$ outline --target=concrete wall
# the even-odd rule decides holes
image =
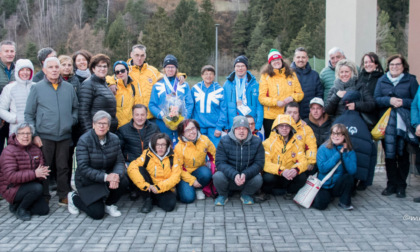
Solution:
[[[408,51],[408,60],[410,67],[410,73],[416,75],[419,81],[420,75],[420,30],[420,1],[416,0],[410,0],[409,5],[409,18]]]
[[[337,46],[345,52],[346,58],[353,61],[358,65],[360,64],[361,58],[364,53],[372,51],[376,52],[376,36],[377,0],[326,0],[326,48],[325,52],[326,64],[328,64],[328,51],[333,47]]]

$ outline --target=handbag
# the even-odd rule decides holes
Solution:
[[[216,188],[213,183],[213,180],[211,180],[210,183],[203,187],[202,192],[208,197],[216,198],[218,195]],[[216,165],[215,165],[213,156],[209,153],[207,153],[210,160],[211,161],[207,162],[207,165],[211,171],[211,172],[213,175],[216,171]]]
[[[308,177],[308,178],[305,184],[298,192],[295,196],[293,200],[298,204],[306,208],[310,208],[310,207],[316,196],[319,191],[324,183],[331,177],[338,167],[338,166],[343,162],[339,161],[330,172],[326,175],[322,181],[317,178],[317,174]]]
[[[389,119],[391,111],[391,108],[388,108],[386,111],[375,126],[372,130],[371,132],[372,138],[376,141],[384,139],[385,135],[385,131],[388,124]]]

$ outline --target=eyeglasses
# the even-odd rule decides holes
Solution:
[[[121,73],[122,74],[126,72],[126,69],[122,69],[121,70],[117,70],[116,69],[115,74],[118,75]]]
[[[95,124],[101,127],[107,127],[110,125],[107,123],[106,123],[99,122]]]
[[[165,144],[156,144],[156,148],[165,148],[168,146]]]
[[[95,68],[101,68],[105,69],[109,67],[106,65],[96,65]]]
[[[392,63],[388,65],[391,67],[398,67],[402,65],[402,63],[394,63],[396,64]]]
[[[29,136],[33,134],[31,133],[16,133],[19,135],[24,136]]]
[[[281,124],[276,127],[283,128],[288,128],[291,126],[287,124]]]
[[[339,137],[340,136],[344,136],[344,134],[340,132],[332,132],[331,135],[334,136]]]
[[[183,131],[188,134],[189,134],[189,133],[197,131],[197,128],[196,127],[192,127],[194,128],[186,129]]]

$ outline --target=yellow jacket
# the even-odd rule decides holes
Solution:
[[[177,159],[180,166],[182,170],[181,175],[181,179],[186,182],[191,186],[192,186],[196,179],[191,173],[195,171],[198,168],[206,165],[206,159],[207,153],[210,153],[214,159],[215,155],[216,149],[213,143],[209,139],[206,135],[200,135],[196,143],[190,142],[184,142],[179,136],[179,141],[175,147],[174,151],[175,155],[175,159]]]
[[[276,102],[280,100],[282,101],[291,95],[295,102],[299,102],[303,99],[304,95],[301,86],[297,77],[295,73],[293,73],[293,76],[286,78],[284,72],[284,68],[282,68],[281,71],[274,69],[275,74],[272,78],[267,74],[262,74],[259,84],[259,99],[260,103],[264,106],[264,118],[269,119],[274,119],[280,114],[284,114],[284,107],[278,107]]]
[[[286,144],[283,137],[275,131],[273,131],[268,139],[263,142],[263,146],[265,150],[265,160],[264,171],[276,175],[280,175],[284,170],[297,168],[300,174],[307,170],[307,162],[304,151],[302,148],[302,145],[293,132],[296,131],[296,125],[292,117],[288,115],[280,114],[274,121],[272,129],[274,129],[277,125],[282,124],[287,124],[292,126],[291,134],[292,136]]]
[[[133,182],[140,190],[145,191],[149,189],[150,184],[146,182],[142,175],[140,174],[139,167],[143,166],[147,154],[150,158],[150,159],[146,168],[152,179],[153,183],[158,191],[158,193],[162,193],[171,190],[179,183],[181,175],[181,169],[177,162],[178,161],[174,158],[172,167],[170,167],[170,161],[169,156],[173,155],[173,153],[170,153],[164,157],[162,161],[150,150],[146,149],[139,158],[131,162],[127,170],[128,175]]]
[[[302,124],[302,120],[298,120],[300,121],[296,124],[297,133],[295,134],[297,139],[301,141],[302,143],[302,147],[305,152],[306,160],[307,158],[308,165],[310,164],[314,165],[316,163],[317,147],[316,139],[312,129],[308,125],[304,125]]]
[[[117,91],[115,95],[117,107],[116,110],[116,116],[118,120],[118,128],[127,123],[132,119],[132,109],[133,105],[140,103],[140,97],[136,95],[138,91],[133,84],[132,80],[129,76],[127,86],[125,86],[122,79],[116,79],[114,75],[112,76],[106,76],[106,81],[109,85],[107,86],[117,84]]]

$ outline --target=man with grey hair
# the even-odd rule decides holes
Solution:
[[[323,69],[322,70],[320,74],[321,83],[323,84],[324,88],[324,96],[323,98],[325,102],[327,100],[329,91],[334,84],[335,78],[335,69],[337,62],[341,60],[346,58],[344,53],[341,49],[337,47],[333,47],[328,53],[330,59],[328,63],[328,66]]]
[[[14,70],[15,66],[13,62],[16,54],[16,46],[15,42],[9,40],[5,40],[0,43],[0,94],[4,87],[9,83],[15,80]],[[1,119],[0,128],[0,155],[3,149],[5,140],[9,134],[9,124],[2,120]]]
[[[49,47],[45,47],[47,48],[43,48],[38,51],[37,58],[42,66],[43,66],[45,59],[49,58],[50,57],[57,57],[57,54],[55,50]],[[35,74],[33,78],[33,82],[38,82],[44,79],[44,72],[41,70]]]
[[[302,47],[300,47],[295,50],[293,61],[290,67],[294,69],[300,83],[302,90],[304,93],[304,97],[299,104],[299,110],[300,118],[304,119],[309,117],[309,103],[312,98],[316,97],[323,98],[324,92],[324,86],[321,84],[319,76],[317,72],[311,69],[308,59],[307,51]]]
[[[42,151],[44,156],[46,165],[52,167],[52,163],[55,159],[55,166],[57,170],[57,193],[60,205],[67,205],[67,195],[70,190],[69,182],[70,176],[70,170],[68,162],[69,156],[69,147],[71,143],[71,134],[72,126],[77,123],[78,105],[77,95],[72,85],[64,80],[60,77],[60,61],[55,57],[51,57],[44,60],[43,70],[45,78],[32,87],[28,97],[25,112],[25,121],[35,126],[35,132],[34,143],[40,147],[42,147]],[[51,197],[49,191],[49,179],[44,182],[44,189],[43,193],[48,201]]]

